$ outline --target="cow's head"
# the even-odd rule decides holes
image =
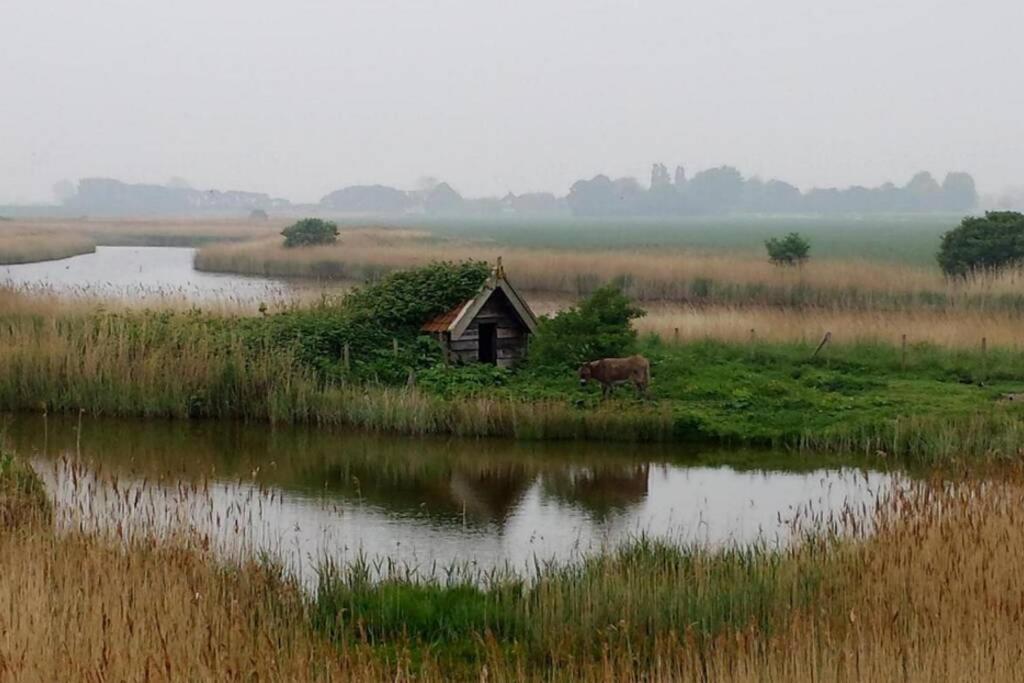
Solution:
[[[587,363],[582,365],[579,369],[579,373],[580,383],[581,386],[586,386],[587,382],[593,377],[592,373],[593,369],[591,363]]]

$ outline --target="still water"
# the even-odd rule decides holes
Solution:
[[[0,283],[8,283],[17,287],[40,288],[60,294],[136,299],[150,297],[174,298],[190,300],[246,303],[261,300],[276,300],[289,297],[294,287],[283,280],[201,272],[192,268],[195,249],[178,247],[97,247],[96,252],[59,260],[15,265],[0,266]]]
[[[805,470],[751,469],[747,463],[766,460],[767,454],[704,451],[668,446],[548,443],[394,437],[308,428],[282,428],[234,423],[97,420],[18,415],[2,419],[8,442],[38,464],[66,519],[77,526],[117,526],[129,529],[142,518],[172,527],[184,521],[224,547],[243,537],[246,548],[276,552],[302,573],[326,556],[345,562],[360,554],[387,557],[422,568],[457,563],[481,567],[525,567],[535,559],[572,559],[642,534],[679,542],[784,544],[796,523],[817,523],[848,508],[867,508],[900,480],[898,474],[809,466]]]

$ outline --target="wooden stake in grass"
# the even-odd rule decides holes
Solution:
[[[348,343],[346,343],[343,348],[343,363],[346,371],[350,370],[350,348]]]
[[[987,381],[987,337],[983,337],[981,341],[982,370],[982,381]]]
[[[832,333],[829,331],[827,331],[816,349],[812,355],[812,359],[816,358],[825,346],[831,341]]]

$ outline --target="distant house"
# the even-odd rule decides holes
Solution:
[[[505,367],[512,367],[526,356],[529,335],[536,333],[537,319],[527,304],[507,280],[499,257],[496,267],[477,295],[422,325],[422,331],[435,336],[442,344],[448,361],[454,363],[480,362]]]

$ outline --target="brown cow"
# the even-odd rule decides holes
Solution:
[[[614,385],[632,383],[637,390],[638,394],[645,396],[650,382],[650,362],[640,354],[628,357],[622,358],[608,358],[586,363],[580,367],[579,372],[581,386],[585,386],[590,379],[602,384],[602,397],[610,396]]]

